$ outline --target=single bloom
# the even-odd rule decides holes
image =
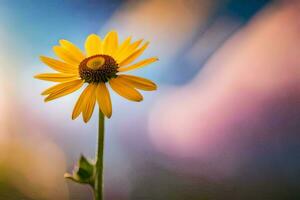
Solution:
[[[109,85],[119,95],[129,100],[138,102],[143,100],[143,97],[138,90],[152,91],[157,89],[156,84],[147,79],[131,75],[126,75],[121,73],[143,67],[158,60],[155,56],[132,64],[144,51],[150,42],[143,43],[143,39],[131,42],[131,37],[129,37],[119,44],[117,32],[111,30],[102,40],[98,35],[94,34],[89,35],[85,42],[85,53],[80,50],[77,46],[66,40],[59,40],[60,45],[53,47],[53,51],[60,60],[42,56],[40,60],[58,73],[45,73],[36,75],[35,78],[47,81],[58,82],[58,84],[51,87],[41,93],[46,96],[45,101],[46,102],[56,99],[74,92],[83,87],[85,88],[78,99],[73,110],[72,119],[76,118],[82,113],[84,122],[88,122],[92,116],[96,101],[102,113],[109,118],[112,116],[112,105],[109,91],[107,87]]]

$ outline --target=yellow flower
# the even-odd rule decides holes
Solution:
[[[143,60],[132,64],[144,51],[148,47],[149,41],[142,44],[143,40],[131,42],[131,37],[129,37],[121,44],[118,43],[118,35],[114,30],[107,34],[103,40],[98,36],[94,34],[89,35],[85,42],[85,47],[86,53],[84,54],[80,49],[70,42],[66,40],[59,40],[60,46],[54,46],[53,51],[60,60],[55,59],[43,56],[40,57],[42,62],[58,72],[59,73],[45,73],[34,76],[35,78],[47,81],[58,82],[60,83],[45,90],[41,95],[46,95],[45,102],[49,101],[69,94],[77,90],[86,84],[87,85],[76,102],[72,115],[72,119],[76,118],[82,113],[84,122],[88,122],[92,115],[96,102],[98,103],[100,109],[104,115],[110,118],[112,113],[112,105],[109,91],[107,85],[109,84],[116,93],[125,98],[132,101],[140,101],[144,99],[137,89],[149,91],[156,90],[157,86],[151,81],[137,76],[120,74],[120,73],[136,69],[157,61],[158,59],[154,57]]]

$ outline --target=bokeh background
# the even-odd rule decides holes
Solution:
[[[101,0],[53,0],[49,1],[27,0],[1,0],[0,5],[0,200],[83,200],[92,199],[91,192],[88,187],[66,181],[63,177],[64,172],[71,171],[81,153],[88,157],[93,157],[96,147],[97,114],[87,125],[80,119],[72,121],[70,116],[79,92],[45,104],[40,92],[52,84],[33,79],[34,74],[49,71],[39,60],[40,55],[54,56],[51,48],[61,39],[70,40],[82,48],[86,36],[92,33],[103,35],[112,29],[118,30],[121,38],[131,35],[136,39],[143,38],[151,42],[144,56],[158,56],[161,61],[132,73],[154,80],[159,86],[158,92],[146,92],[142,103],[129,102],[116,95],[112,95],[113,105],[113,117],[107,121],[105,152],[105,198],[111,200],[294,200],[300,199],[300,7],[300,1],[236,0],[147,0],[141,1]]]

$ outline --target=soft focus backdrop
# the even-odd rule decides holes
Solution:
[[[79,92],[45,104],[40,92],[51,84],[33,79],[33,75],[48,70],[39,60],[40,55],[54,56],[51,48],[61,39],[70,40],[82,48],[86,36],[93,32],[102,36],[112,29],[118,30],[122,39],[131,34],[135,39],[143,38],[150,41],[150,47],[144,56],[158,56],[160,61],[150,66],[133,72],[153,80],[159,85],[159,91],[145,93],[145,100],[140,103],[129,102],[116,95],[112,95],[113,105],[113,116],[107,123],[105,154],[105,195],[107,200],[227,200],[295,200],[300,199],[300,7],[299,1],[235,0],[147,0],[141,1],[101,0],[53,0],[49,1],[27,0],[1,0],[0,8],[0,200],[83,200],[92,199],[91,192],[88,188],[62,179],[64,172],[70,171],[81,153],[93,158],[96,146],[97,114],[94,115],[90,123],[84,124],[81,119],[71,121],[71,112]]]

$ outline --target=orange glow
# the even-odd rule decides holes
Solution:
[[[153,48],[157,55],[164,55],[164,60],[171,56],[175,56],[178,52],[196,33],[196,31],[204,25],[209,16],[215,8],[215,0],[208,1],[204,0],[198,1],[197,3],[181,0],[175,0],[177,1],[169,0],[164,1],[158,0],[151,0],[149,1],[133,2],[126,4],[116,12],[107,24],[104,29],[115,28],[125,35],[134,34],[150,41]]]

